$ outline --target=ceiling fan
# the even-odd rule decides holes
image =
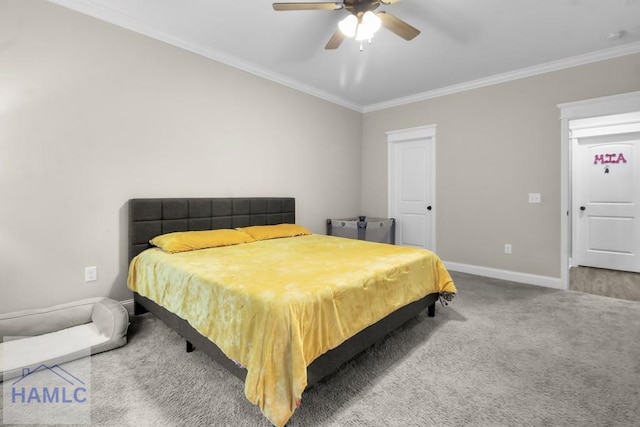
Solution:
[[[273,3],[273,9],[277,11],[312,10],[339,10],[344,9],[350,12],[349,16],[339,22],[339,27],[326,45],[324,49],[335,49],[339,47],[345,37],[354,37],[362,43],[362,40],[370,40],[381,25],[408,41],[420,34],[419,30],[393,15],[385,11],[373,12],[381,5],[390,5],[401,0],[345,0],[341,2],[317,2]]]

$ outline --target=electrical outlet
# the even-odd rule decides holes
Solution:
[[[97,267],[95,266],[85,267],[85,282],[89,282],[98,280],[97,279]]]
[[[510,244],[505,244],[504,247],[504,253],[507,254],[511,254],[512,252],[512,245]]]
[[[529,203],[541,203],[541,194],[539,193],[529,193],[528,195],[529,199]]]

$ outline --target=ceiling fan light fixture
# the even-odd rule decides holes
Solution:
[[[366,30],[372,34],[379,30],[381,26],[381,20],[375,13],[371,11],[367,11],[363,16],[361,25],[365,26]]]
[[[322,1],[304,2],[273,3],[273,9],[277,11],[316,10],[345,10],[350,14],[341,20],[324,49],[331,50],[337,49],[342,43],[345,38],[355,38],[362,45],[362,41],[366,40],[370,41],[382,25],[396,35],[408,41],[413,39],[420,34],[420,31],[399,18],[385,11],[373,12],[381,5],[391,5],[401,0],[345,0],[341,2],[326,2]]]
[[[359,41],[371,39],[376,31],[381,27],[381,20],[375,13],[368,11],[359,18],[355,15],[351,14],[339,22],[338,26],[341,32],[347,37],[354,37]]]
[[[370,40],[373,36],[376,31],[380,28],[381,24],[381,19],[372,12],[368,10],[362,17],[360,22],[357,28],[356,35],[356,40],[362,41],[363,40]]]
[[[347,37],[354,37],[359,26],[357,17],[351,14],[339,22],[338,26],[341,32]]]

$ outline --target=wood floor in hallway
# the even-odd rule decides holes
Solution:
[[[636,273],[580,266],[570,268],[570,289],[592,294],[636,301],[640,301],[640,274]]]

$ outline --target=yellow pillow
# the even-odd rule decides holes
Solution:
[[[235,229],[247,234],[257,241],[278,238],[299,236],[313,234],[304,227],[296,224],[279,224],[275,225],[254,226]]]
[[[254,241],[251,236],[236,230],[230,229],[220,229],[216,230],[179,232],[170,233],[158,236],[154,238],[150,241],[151,244],[160,248],[169,253],[174,253],[187,251],[246,243]]]

